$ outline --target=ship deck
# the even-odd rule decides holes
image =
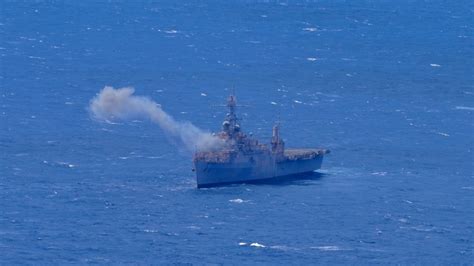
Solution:
[[[317,156],[326,154],[330,152],[329,150],[325,149],[303,149],[295,148],[293,149],[286,149],[284,152],[285,157],[289,160],[310,159],[314,158]]]
[[[299,149],[286,149],[284,152],[284,160],[291,160],[289,161],[299,160],[312,159],[318,156],[321,156],[330,152],[329,150],[323,149],[303,149],[297,148]],[[231,156],[231,152],[227,151],[219,151],[217,152],[199,152],[194,155],[194,161],[205,161],[209,163],[226,163],[230,161]],[[263,153],[254,153],[257,154],[265,154]]]

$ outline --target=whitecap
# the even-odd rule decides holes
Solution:
[[[187,226],[186,228],[193,230],[198,230],[202,228],[198,226],[190,225],[192,226]]]
[[[235,199],[228,200],[230,201],[228,202],[237,203],[241,203],[248,202],[248,200],[243,200],[239,198]]]
[[[72,168],[76,166],[75,165],[67,162],[57,162],[56,165],[68,168]]]
[[[45,58],[41,57],[33,56],[29,56],[30,59],[36,59],[41,60],[45,60]]]
[[[241,246],[245,246],[248,244],[245,242],[239,242],[238,245]]]
[[[309,58],[305,58],[309,61],[315,61],[318,59],[313,57],[307,57]]]
[[[270,101],[270,104],[275,105],[277,105],[277,103],[272,101],[271,103]]]
[[[441,67],[441,65],[432,63],[431,65],[430,63],[430,66],[435,67]]]
[[[164,157],[165,156],[149,156],[145,158],[152,159],[160,159]]]
[[[301,104],[303,102],[296,100],[293,101],[296,103]]]
[[[66,162],[51,162],[44,160],[43,163],[51,166],[63,167],[68,168],[72,168],[76,167],[76,165]]]
[[[252,247],[263,248],[267,247],[265,245],[255,242],[256,243],[251,243],[250,246]]]
[[[206,93],[201,93],[200,95],[204,97],[208,96],[207,95]]]
[[[332,94],[328,94],[320,92],[316,92],[317,95],[321,95],[327,97],[334,98],[338,98],[342,97],[340,95]]]
[[[147,233],[157,233],[160,231],[153,229],[144,229],[143,231]]]
[[[450,135],[446,133],[440,132],[436,132],[437,134],[447,137],[451,136]]]
[[[111,121],[106,119],[105,122],[108,124],[114,125],[118,125],[121,123],[113,122]]]
[[[303,28],[303,32],[304,31],[314,32],[317,31],[317,28],[313,27],[306,27],[308,28]]]
[[[313,247],[311,248],[317,249],[323,251],[338,251],[343,250],[340,247],[336,246],[316,246],[318,247]]]
[[[474,107],[460,106],[456,106],[455,109],[458,110],[463,110],[474,111]]]
[[[388,173],[386,172],[375,172],[371,173],[373,175],[384,176]]]
[[[408,220],[404,218],[401,218],[397,220],[402,223],[407,223],[408,221]]]
[[[405,227],[399,227],[402,229],[409,229],[420,232],[431,232],[435,230],[435,227],[428,227],[421,225],[417,225],[419,226]]]
[[[292,251],[299,250],[298,248],[290,247],[283,245],[276,245],[274,246],[270,246],[270,248],[284,251]]]

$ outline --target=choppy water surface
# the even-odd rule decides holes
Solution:
[[[197,263],[295,264],[318,263],[470,264],[473,260],[473,117],[474,113],[473,64],[473,4],[469,1],[401,1],[378,3],[373,1],[257,2],[245,1],[229,4],[200,2],[181,4],[146,1],[69,3],[44,1],[28,2],[13,1],[0,3],[0,149],[0,263]],[[287,147],[318,146],[333,150],[325,160],[321,174],[312,178],[265,185],[243,185],[197,190],[192,172],[191,155],[172,144],[157,126],[145,121],[102,123],[90,119],[87,109],[90,99],[106,85],[117,87],[134,86],[137,94],[150,96],[178,120],[188,120],[203,129],[217,131],[226,111],[220,107],[233,85],[241,104],[242,128],[263,140],[269,140],[272,123],[280,116]]]

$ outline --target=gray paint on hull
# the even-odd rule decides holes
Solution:
[[[272,159],[266,160],[258,160],[253,162],[233,163],[209,163],[201,161],[195,163],[195,167],[197,179],[197,187],[203,187],[216,186],[222,184],[243,183],[252,181],[265,180],[279,177],[311,172],[320,168],[323,160],[323,155],[319,155],[312,159],[287,160],[280,162],[276,162]]]

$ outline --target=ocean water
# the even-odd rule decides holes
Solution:
[[[0,264],[104,264],[182,264],[435,264],[456,265],[473,263],[473,205],[474,89],[473,46],[474,4],[470,1],[250,1],[178,3],[171,1],[1,1],[0,5]],[[280,118],[287,147],[322,147],[331,149],[316,177],[259,185],[240,185],[196,190],[190,153],[172,143],[159,127],[145,120],[103,123],[91,119],[87,108],[91,99],[106,85],[117,87],[135,86],[136,94],[151,97],[179,121],[189,121],[205,130],[218,131],[226,110],[220,106],[235,87],[243,129],[264,141],[269,141],[273,123]]]

